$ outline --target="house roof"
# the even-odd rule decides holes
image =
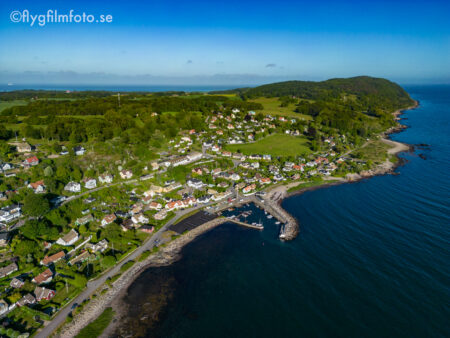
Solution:
[[[39,161],[37,157],[35,156],[34,156],[27,158],[25,161],[28,163],[32,163],[38,161]]]
[[[44,186],[44,180],[40,180],[29,184],[33,189],[37,189],[40,186]]]
[[[41,273],[35,277],[34,276],[34,281],[38,284],[40,284],[44,282],[48,279],[54,275],[50,269],[47,269]]]
[[[73,229],[71,229],[70,232],[65,235],[61,238],[64,242],[68,243],[72,241],[74,239],[78,237],[78,233]]]
[[[43,266],[44,265],[47,265],[51,263],[55,262],[59,260],[65,256],[65,252],[63,251],[61,251],[55,254],[50,256],[46,256],[42,261]]]

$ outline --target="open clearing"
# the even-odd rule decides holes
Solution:
[[[299,137],[282,134],[274,134],[276,135],[271,135],[265,138],[252,143],[232,145],[228,145],[224,148],[232,152],[237,152],[238,150],[245,155],[258,154],[269,154],[273,156],[296,156],[310,153],[309,142],[305,137]]]
[[[280,107],[281,103],[277,97],[269,98],[261,97],[261,98],[253,99],[248,102],[254,102],[262,104],[264,108],[263,110],[258,110],[255,112],[260,112],[264,114],[278,115],[294,117],[299,119],[302,118],[306,120],[312,120],[312,116],[301,114],[295,112],[296,104],[290,104],[286,107]]]

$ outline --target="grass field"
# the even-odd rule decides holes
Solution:
[[[371,141],[365,146],[361,148],[355,150],[352,154],[356,157],[366,161],[371,161],[374,163],[380,163],[386,160],[387,156],[388,158],[387,150],[391,147],[379,140]]]
[[[267,98],[263,97],[248,101],[253,102],[261,103],[265,109],[256,111],[265,114],[288,116],[296,118],[302,118],[306,120],[311,120],[312,118],[311,116],[297,113],[294,111],[296,107],[295,104],[290,104],[286,107],[280,107],[280,103],[279,99],[275,97],[273,98]]]
[[[282,134],[274,134],[276,135],[271,135],[254,143],[231,145],[227,145],[225,148],[230,151],[235,152],[239,150],[242,153],[247,155],[256,154],[269,154],[273,156],[296,156],[310,153],[309,142],[306,138]]]
[[[79,332],[79,334],[75,337],[80,338],[94,338],[100,336],[103,331],[109,324],[114,316],[114,312],[111,307],[105,309],[103,313],[96,319],[89,324]]]
[[[15,106],[24,105],[26,105],[28,102],[24,100],[14,100],[12,101],[4,101],[0,102],[0,112],[4,110],[5,109]]]

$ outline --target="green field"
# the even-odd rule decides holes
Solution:
[[[79,334],[75,337],[80,338],[94,338],[100,336],[103,331],[110,323],[114,316],[114,312],[111,307],[105,309],[103,313],[96,319],[89,324],[79,332]]]
[[[22,105],[26,105],[28,102],[24,100],[14,100],[12,101],[4,101],[0,102],[0,112],[4,110],[5,109],[15,106]]]
[[[234,152],[240,151],[242,153],[247,155],[256,154],[269,154],[273,156],[295,156],[310,153],[309,142],[306,138],[282,134],[274,134],[276,135],[271,135],[254,143],[231,145],[227,145],[224,149]]]
[[[352,155],[365,161],[370,161],[374,163],[380,163],[386,160],[388,156],[387,152],[390,146],[386,144],[379,140],[371,141],[367,143],[364,147],[357,149],[352,153]]]
[[[256,111],[265,114],[288,116],[296,118],[302,118],[306,120],[311,120],[312,118],[311,116],[297,113],[295,112],[296,104],[290,104],[286,107],[280,107],[280,103],[281,103],[277,97],[269,98],[262,97],[248,101],[259,103],[263,105],[264,109],[262,110],[258,110]]]

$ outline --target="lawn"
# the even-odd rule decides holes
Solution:
[[[374,163],[380,163],[386,160],[388,156],[387,152],[390,146],[386,144],[379,140],[371,141],[365,146],[361,148],[355,150],[352,155],[363,160],[367,161],[371,161]]]
[[[114,316],[114,311],[110,307],[105,309],[103,313],[96,319],[82,329],[76,337],[79,338],[94,338],[100,336],[104,330],[110,323]]]
[[[5,109],[15,106],[23,105],[27,105],[28,103],[27,101],[23,100],[15,100],[11,101],[4,101],[0,102],[0,112],[4,110]]]
[[[290,104],[286,107],[280,107],[281,103],[277,97],[269,98],[262,97],[248,101],[253,102],[261,103],[265,109],[261,110],[256,111],[265,114],[288,116],[296,118],[302,118],[306,120],[311,120],[312,118],[311,116],[297,113],[294,111],[296,107],[295,104]]]
[[[271,135],[265,138],[252,143],[232,145],[228,145],[224,148],[232,152],[237,152],[238,150],[245,155],[258,154],[269,154],[273,156],[296,156],[310,153],[309,142],[306,138],[293,136],[284,134],[274,134],[276,135]]]

